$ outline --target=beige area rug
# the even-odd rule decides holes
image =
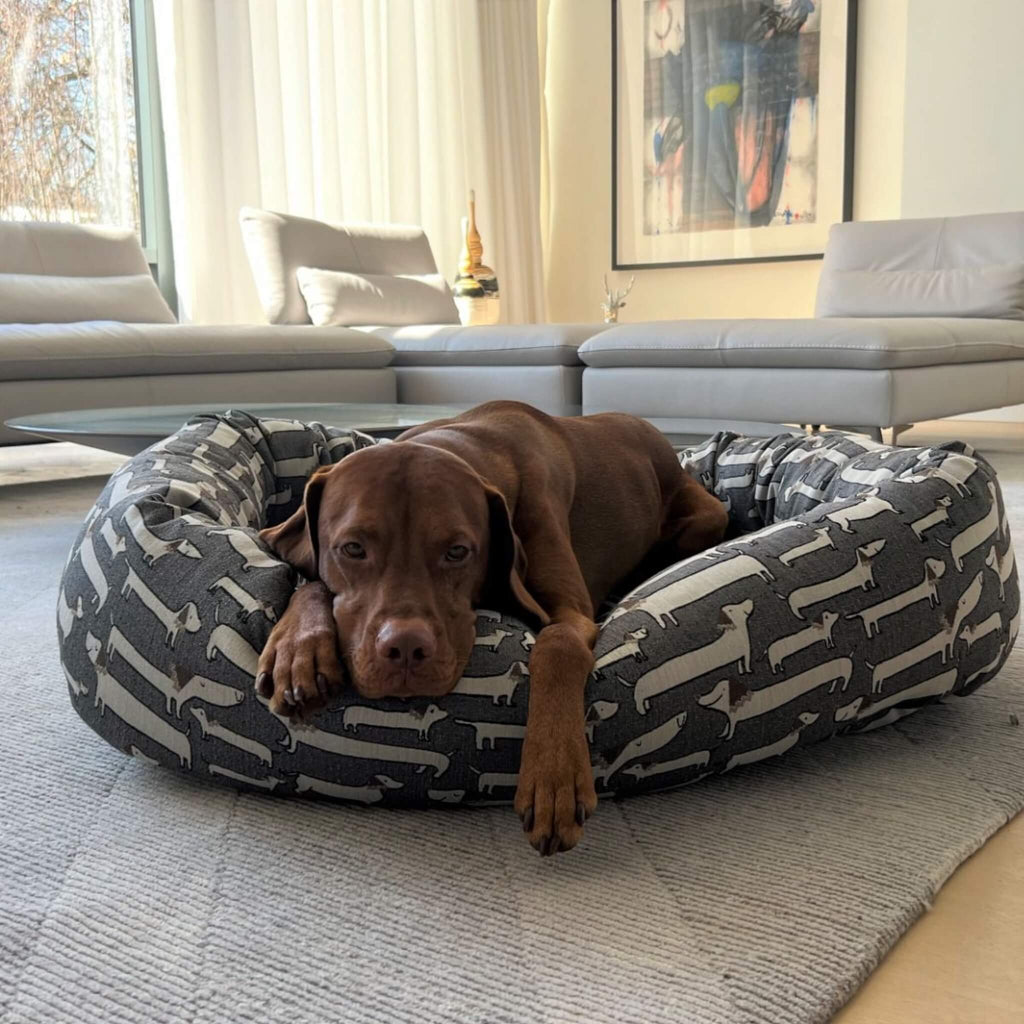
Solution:
[[[5,719],[0,738],[0,1014],[1,1024],[111,1022],[228,1023],[240,1021],[520,1024],[719,1024],[824,1022],[846,1000],[959,864],[1024,806],[1024,728],[1011,725],[1011,712],[1024,721],[1024,647],[1013,655],[1000,678],[972,697],[933,707],[876,733],[834,741],[671,793],[600,805],[581,849],[545,862],[531,854],[508,808],[410,812],[284,801],[209,789],[131,760],[94,737],[70,709],[55,652],[55,586],[66,551],[101,482],[97,478],[0,487],[0,685]],[[1024,457],[998,456],[1013,527],[1024,538]]]

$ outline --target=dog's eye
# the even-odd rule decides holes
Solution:
[[[448,562],[462,562],[469,556],[469,549],[466,545],[456,544],[448,548],[445,557]]]
[[[364,559],[366,555],[365,549],[362,544],[355,542],[347,542],[341,546],[341,551],[348,557],[354,559]]]

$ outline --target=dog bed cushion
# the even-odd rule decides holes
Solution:
[[[586,721],[599,794],[624,794],[680,785],[832,736],[879,727],[949,694],[968,695],[999,671],[1018,633],[1020,606],[1013,550],[998,484],[992,468],[963,443],[924,449],[893,449],[841,434],[750,439],[723,432],[679,457],[729,508],[732,540],[660,572],[613,606],[602,625],[586,699]],[[377,441],[359,432],[230,412],[200,417],[125,464],[109,481],[71,550],[60,590],[58,620],[61,657],[75,709],[96,732],[128,754],[222,783],[287,794],[312,793],[371,804],[428,805],[512,799],[525,725],[533,635],[522,622],[481,609],[474,652],[457,689],[442,698],[366,701],[349,689],[311,725],[296,725],[271,713],[252,685],[258,654],[298,580],[258,539],[258,530],[291,515],[313,470]]]

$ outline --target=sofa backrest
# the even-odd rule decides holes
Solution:
[[[239,213],[243,239],[261,303],[268,321],[277,324],[307,324],[311,322],[297,279],[298,267],[372,275],[419,275],[436,273],[437,267],[427,238],[422,228],[415,226],[368,224],[337,225],[291,215],[243,207]]]
[[[57,223],[0,221],[0,323],[63,323],[96,320],[110,320],[134,323],[172,323],[176,320],[155,283],[137,237],[131,230],[98,226]]]
[[[970,317],[1024,319],[1024,212],[953,217],[842,223],[831,228],[817,291],[816,316],[893,316]]]

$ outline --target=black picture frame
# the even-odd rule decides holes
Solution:
[[[696,260],[633,263],[619,261],[618,256],[618,52],[618,9],[620,0],[610,0],[611,30],[611,264],[613,270],[637,271],[689,267],[757,263],[778,263],[822,259],[825,252]],[[842,222],[853,220],[853,182],[855,137],[857,32],[859,0],[847,0],[845,88],[842,176]]]

